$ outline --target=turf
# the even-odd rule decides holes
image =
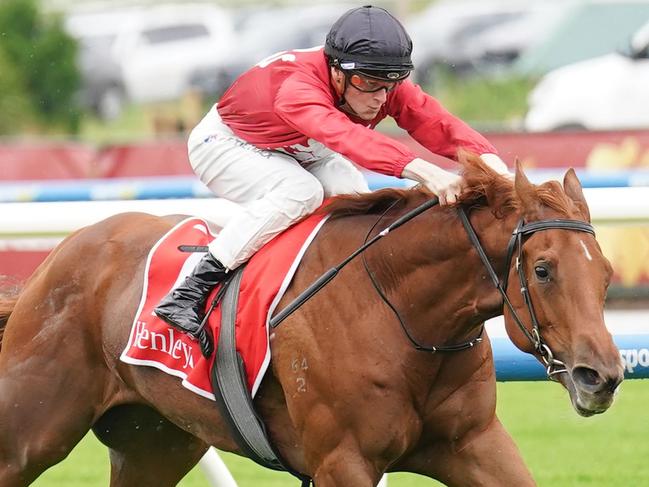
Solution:
[[[649,400],[649,381],[627,381],[613,408],[604,415],[591,418],[580,418],[573,411],[565,393],[557,384],[543,383],[513,383],[499,384],[499,416],[516,441],[539,486],[558,487],[649,487],[649,421],[647,411]],[[83,487],[108,485],[109,468],[106,450],[90,434],[77,447],[65,461],[48,471],[34,484],[38,487]],[[291,486],[298,487],[299,483],[288,475],[264,470],[248,460],[229,454],[222,454],[240,487],[270,487]],[[419,487],[441,485],[423,477],[410,474],[390,474],[389,487]],[[199,468],[195,468],[181,483],[181,487],[207,487],[207,483]]]

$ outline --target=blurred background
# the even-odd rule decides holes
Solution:
[[[28,277],[49,252],[71,230],[104,217],[105,206],[95,206],[111,201],[131,204],[118,209],[142,209],[144,201],[171,198],[205,198],[211,196],[191,173],[186,153],[186,135],[239,74],[274,52],[321,45],[330,26],[344,11],[367,1],[163,1],[0,0],[0,274],[20,281]],[[400,18],[414,41],[415,82],[487,137],[510,165],[520,159],[534,182],[562,178],[566,169],[574,166],[586,190],[599,242],[615,269],[607,306],[611,310],[641,310],[633,319],[649,327],[649,175],[649,0],[376,0]],[[387,119],[378,127],[444,167],[456,168],[453,162],[434,157]],[[626,370],[649,367],[649,348],[639,345],[625,353],[636,361]],[[368,173],[373,188],[403,183]],[[583,485],[642,485],[638,480],[617,484],[597,481]],[[579,485],[568,481],[544,485]],[[640,472],[647,462],[630,469]]]
[[[213,104],[239,74],[271,53],[322,44],[329,26],[344,11],[363,2],[306,2],[196,1],[188,2],[48,0],[3,0],[1,7],[3,94],[0,132],[4,135],[51,135],[80,137],[85,140],[117,140],[180,131],[195,123],[196,113]],[[486,130],[543,130],[640,128],[649,124],[648,115],[636,107],[646,104],[646,61],[649,38],[649,2],[638,0],[484,0],[390,1],[380,0],[376,3],[389,9],[404,22],[414,41],[415,80],[461,117]]]

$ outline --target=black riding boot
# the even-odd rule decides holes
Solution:
[[[210,292],[217,284],[225,279],[227,269],[208,252],[199,262],[189,276],[186,277],[185,282],[166,295],[154,310],[155,314],[169,324],[176,327],[189,334],[198,340],[203,353],[207,358],[211,355],[213,347],[209,336],[205,328],[201,326],[205,314],[204,309],[205,302]]]

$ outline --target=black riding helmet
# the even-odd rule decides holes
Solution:
[[[411,58],[412,42],[406,31],[399,21],[383,8],[368,6],[364,6],[349,10],[334,23],[327,36],[324,51],[328,58],[331,65],[348,72],[358,72],[369,77],[389,81],[397,81],[405,79],[414,68]]]

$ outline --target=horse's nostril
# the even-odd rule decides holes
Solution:
[[[621,377],[610,378],[607,382],[607,387],[611,393],[615,392],[618,387],[621,383],[623,379],[622,375]]]
[[[599,389],[603,385],[603,381],[599,373],[595,370],[588,367],[579,366],[574,368],[572,372],[572,376],[574,381],[579,383],[582,385],[592,389]]]

